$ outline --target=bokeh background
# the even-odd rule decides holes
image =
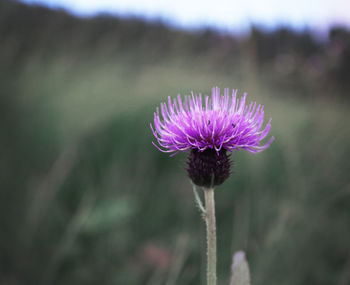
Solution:
[[[241,151],[233,155],[234,173],[216,192],[219,284],[229,284],[231,256],[237,250],[245,250],[251,269],[253,285],[271,285],[350,284],[350,116],[349,112],[350,76],[350,33],[346,21],[296,25],[287,21],[265,25],[247,21],[244,26],[217,26],[203,22],[192,25],[180,24],[161,16],[141,18],[141,14],[81,13],[57,7],[2,0],[0,6],[0,284],[10,285],[25,284],[150,284],[205,284],[205,227],[195,206],[190,182],[186,176],[186,153],[170,158],[153,147],[150,126],[156,106],[168,97],[193,91],[209,94],[213,86],[237,88],[240,94],[248,92],[248,99],[264,104],[266,117],[273,117],[271,134],[277,139],[268,150],[255,156]],[[212,5],[213,11],[221,5]]]

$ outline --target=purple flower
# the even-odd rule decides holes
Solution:
[[[174,155],[180,151],[194,150],[199,152],[203,152],[208,149],[214,150],[218,156],[221,150],[233,152],[236,150],[243,149],[252,153],[259,152],[268,148],[274,139],[272,136],[265,144],[260,144],[263,139],[267,136],[271,127],[271,118],[263,129],[262,127],[264,118],[263,106],[252,103],[246,107],[246,93],[239,100],[237,97],[237,90],[233,90],[232,97],[229,94],[229,89],[224,89],[224,95],[220,95],[220,89],[217,87],[212,89],[212,97],[193,94],[185,97],[184,102],[179,94],[174,101],[168,96],[168,104],[162,102],[154,114],[154,129],[151,123],[151,129],[159,145],[153,142],[156,148],[163,152],[168,152]]]

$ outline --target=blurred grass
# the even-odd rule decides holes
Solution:
[[[294,285],[299,284],[349,284],[350,244],[350,183],[349,176],[350,136],[348,104],[337,97],[300,96],[297,90],[277,90],[264,81],[266,74],[249,74],[243,64],[219,70],[205,57],[172,56],[158,61],[141,59],[131,51],[118,52],[114,55],[85,57],[68,55],[63,51],[44,58],[29,53],[20,63],[9,63],[8,47],[0,53],[1,134],[0,251],[0,284],[204,284],[205,254],[204,225],[194,205],[190,183],[184,170],[186,155],[180,154],[172,158],[156,150],[151,144],[152,136],[149,127],[155,108],[169,96],[188,93],[192,90],[208,94],[213,86],[236,88],[248,92],[248,99],[264,103],[266,116],[273,118],[271,131],[276,140],[268,150],[257,155],[239,152],[233,155],[234,172],[231,178],[216,190],[219,261],[219,284],[228,284],[232,254],[241,248],[246,251],[252,274],[252,284]]]

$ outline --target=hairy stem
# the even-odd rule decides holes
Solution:
[[[213,188],[204,188],[205,199],[206,215],[207,240],[207,285],[216,285],[216,260],[217,256],[216,255],[216,230],[215,213],[214,190]]]

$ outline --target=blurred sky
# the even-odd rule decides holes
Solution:
[[[299,29],[309,28],[318,31],[326,30],[331,24],[341,24],[350,27],[350,0],[295,0],[291,1],[271,0],[219,0],[215,1],[185,0],[70,0],[22,0],[22,2],[31,3],[39,3],[54,8],[64,8],[75,14],[83,16],[90,16],[97,13],[106,12],[118,15],[133,15],[140,16],[147,19],[159,19],[172,25],[188,28],[196,28],[205,26],[209,26],[232,32],[241,32],[247,30],[252,23],[262,25],[269,29],[279,25],[284,25],[293,27]]]

